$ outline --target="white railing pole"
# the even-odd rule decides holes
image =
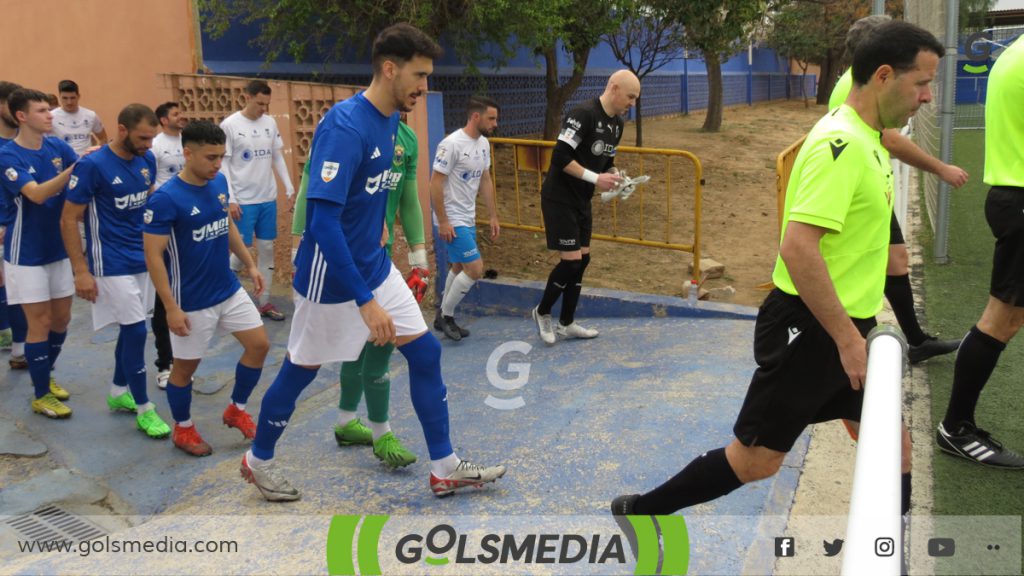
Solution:
[[[842,572],[844,576],[864,575],[885,576],[900,574],[900,552],[902,548],[901,503],[901,388],[906,340],[898,329],[888,326],[876,326],[867,337],[868,363],[856,458],[853,487],[843,557]]]

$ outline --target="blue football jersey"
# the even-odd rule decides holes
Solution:
[[[383,116],[361,93],[332,107],[316,130],[313,140],[307,196],[310,201],[325,201],[341,205],[342,212],[339,230],[344,236],[352,259],[341,269],[328,265],[317,238],[310,228],[311,210],[307,210],[306,228],[296,256],[296,271],[293,287],[312,302],[337,303],[359,299],[360,295],[351,277],[353,267],[370,291],[380,286],[389,274],[391,263],[381,243],[388,193],[396,187],[400,174],[391,174],[391,167],[399,115]]]
[[[70,146],[58,138],[44,137],[40,150],[25,149],[12,140],[0,150],[0,180],[8,208],[8,227],[4,242],[4,259],[10,263],[25,266],[41,266],[67,258],[60,231],[60,218],[66,195],[66,188],[39,205],[20,194],[21,189],[30,182],[43,183],[52,179],[79,159]]]
[[[151,234],[170,236],[165,261],[168,265],[172,293],[182,310],[188,312],[209,308],[226,300],[238,291],[241,286],[229,263],[229,226],[227,181],[223,174],[218,175],[204,186],[194,186],[177,177],[170,179],[148,199],[144,215],[144,232]]]
[[[6,198],[7,194],[0,188],[0,227],[6,226],[13,220],[14,214],[10,209],[10,205]],[[2,137],[0,137],[0,149],[2,149],[5,145],[13,140]]]
[[[123,160],[106,145],[99,150],[83,158],[75,167],[67,187],[67,200],[72,203],[88,205],[86,216],[87,253],[90,270],[95,276],[110,276],[138,274],[146,271],[142,236],[143,214],[156,169],[154,155],[148,151],[141,157],[135,156],[130,160]]]

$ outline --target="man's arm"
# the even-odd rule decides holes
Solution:
[[[585,168],[574,159],[571,158],[571,148],[565,143],[560,141],[555,147],[552,158],[552,168],[561,165],[561,170],[568,175],[594,184],[597,189],[602,190],[607,190],[612,188],[619,183],[621,179],[616,172],[605,172],[598,174]]]
[[[430,192],[432,208],[437,218],[438,223],[439,235],[445,242],[450,242],[455,236],[454,229],[448,219],[444,204],[444,186],[447,180],[447,175],[435,170],[431,175],[429,188]]]
[[[64,245],[72,266],[76,293],[80,297],[91,302],[95,302],[98,295],[98,289],[95,279],[89,270],[87,258],[84,254],[78,223],[83,220],[84,214],[88,205],[65,201],[60,220],[60,227]]]
[[[96,145],[101,146],[108,142],[108,137],[105,128],[100,128],[100,130],[91,134],[94,139]]]
[[[285,188],[286,197],[290,202],[294,200],[295,189],[290,177],[286,161],[280,148],[274,148],[273,153],[273,166],[274,170],[284,184]]]
[[[220,172],[224,175],[228,190],[228,209],[231,219],[236,221],[240,219],[242,214],[242,210],[235,195],[233,183],[234,183],[231,169],[232,147],[232,134],[230,126],[225,127],[223,123],[220,126],[225,133],[226,137],[225,144],[225,155],[222,161]]]
[[[248,274],[254,285],[254,296],[259,296],[264,291],[264,279],[244,242],[233,221],[229,220],[229,248],[232,253],[241,260],[246,269]]]
[[[178,336],[183,337],[188,336],[190,329],[190,323],[186,314],[175,299],[170,288],[169,278],[163,256],[169,242],[169,235],[152,234],[147,232],[143,234],[145,260],[150,279],[159,297],[165,308],[168,326],[171,331]]]
[[[821,238],[829,231],[824,228],[799,222],[789,221],[780,250],[780,254],[801,299],[837,345],[844,369],[850,380],[853,389],[858,390],[862,387],[866,376],[866,343],[839,300],[820,249]]]
[[[53,178],[43,183],[39,183],[32,181],[28,182],[21,188],[20,193],[35,204],[43,204],[51,197],[60,193],[68,183],[73,167],[74,166],[70,166]]]
[[[496,197],[492,179],[489,170],[485,169],[481,177],[479,188],[479,192],[484,198],[489,215],[489,221],[491,237],[492,241],[497,239],[500,233],[500,225],[496,205]]]
[[[893,157],[913,167],[935,174],[954,188],[958,188],[965,184],[969,176],[967,172],[959,167],[945,163],[931,155],[918,146],[909,138],[896,129],[885,129],[882,133],[882,144],[890,153]]]

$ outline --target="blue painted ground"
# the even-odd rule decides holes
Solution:
[[[73,419],[55,422],[27,412],[31,391],[27,372],[10,373],[0,366],[0,418],[17,420],[23,430],[49,447],[48,461],[105,485],[132,513],[143,515],[252,514],[326,515],[382,513],[396,515],[604,515],[612,496],[654,488],[703,451],[726,444],[751,373],[752,309],[701,303],[700,315],[687,314],[684,302],[604,291],[585,297],[579,317],[602,333],[593,341],[562,341],[550,348],[540,342],[523,304],[536,300],[535,287],[493,283],[474,290],[479,316],[464,319],[473,335],[456,344],[442,338],[454,444],[459,455],[483,463],[506,462],[510,472],[494,486],[446,499],[433,498],[427,486],[427,451],[410,404],[406,365],[398,353],[392,365],[392,427],[421,460],[405,470],[390,473],[377,462],[369,448],[338,448],[330,430],[336,419],[338,365],[325,367],[304,395],[278,450],[277,460],[304,495],[300,502],[282,505],[263,502],[254,488],[240,481],[236,466],[247,445],[239,433],[220,424],[220,414],[228,402],[238,348],[231,338],[219,339],[200,368],[198,389],[227,385],[212,394],[195,394],[192,418],[216,453],[197,460],[174,449],[168,440],[150,440],[134,430],[133,416],[107,414],[105,402],[113,355],[112,331],[91,335],[88,307],[77,301],[70,336],[55,374],[72,393]],[[691,573],[770,573],[774,557],[764,553],[769,531],[756,518],[787,515],[806,445],[804,437],[777,478],[742,488],[725,498],[685,511],[691,522]],[[250,408],[255,412],[284,355],[288,322],[267,324],[274,346]],[[59,560],[18,560],[18,572],[61,571]],[[265,554],[255,554],[259,571],[291,572],[277,563],[274,545],[269,543]],[[635,310],[632,317],[599,316],[609,299],[622,301],[621,309]],[[705,531],[696,516],[748,517],[734,522],[710,521]],[[161,414],[169,420],[166,398],[150,387]],[[308,551],[322,565],[323,549]]]

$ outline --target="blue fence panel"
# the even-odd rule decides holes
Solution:
[[[691,111],[703,109],[707,108],[708,98],[708,84],[706,75],[688,75],[688,99],[689,105],[688,110]]]
[[[770,100],[774,97],[771,92],[771,75],[767,74],[753,74],[752,80],[753,96],[753,101],[763,101]]]
[[[723,73],[723,103],[727,106],[743,104],[748,103],[748,74],[744,73],[732,74]]]
[[[682,112],[682,99],[679,76],[673,75],[666,75],[662,76],[647,76],[642,83],[642,109],[645,116],[673,114]]]

